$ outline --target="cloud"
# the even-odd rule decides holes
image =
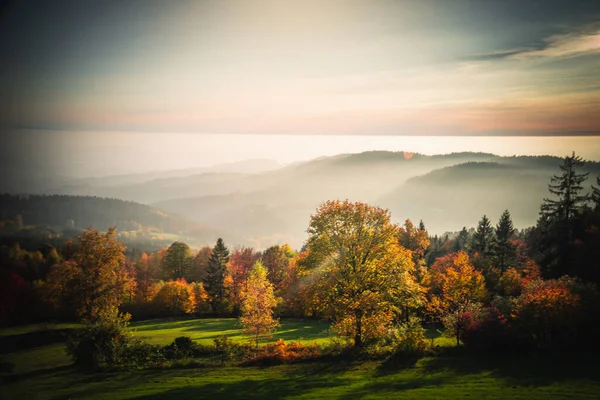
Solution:
[[[581,33],[574,33],[558,35],[553,35],[546,40],[546,45],[544,48],[532,50],[525,50],[518,52],[511,52],[507,53],[507,58],[516,59],[549,58],[563,58],[579,56],[583,55],[600,53],[600,29],[593,32]]]

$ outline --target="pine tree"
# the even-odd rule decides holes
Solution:
[[[597,182],[598,187],[594,186],[592,186],[591,200],[593,201],[595,208],[595,210],[600,211],[600,177],[599,175],[596,179],[596,184]]]
[[[489,219],[485,214],[479,222],[477,229],[473,236],[473,241],[472,250],[479,253],[480,255],[485,256],[490,254],[491,247],[494,237],[494,232]]]
[[[583,189],[582,183],[587,179],[589,173],[577,173],[577,170],[584,167],[585,162],[573,152],[571,157],[567,156],[560,167],[562,175],[555,175],[550,179],[549,188],[549,192],[558,198],[557,200],[545,198],[541,208],[541,217],[546,220],[564,224],[566,228],[576,215],[578,210],[583,206],[588,199],[588,196],[580,194]]]
[[[206,271],[207,273],[204,279],[204,282],[207,293],[211,296],[211,303],[213,312],[217,312],[219,305],[223,302],[224,296],[224,286],[227,269],[227,264],[229,261],[229,251],[220,237],[213,249]]]
[[[466,228],[467,227],[463,227],[461,231],[459,233],[454,243],[454,252],[459,252],[457,251],[465,250],[467,246],[469,237],[469,234]]]
[[[514,232],[514,228],[509,211],[505,210],[501,216],[495,230],[495,237],[492,246],[492,251],[496,265],[503,273],[511,263],[516,255],[516,251],[515,247],[511,242]]]
[[[537,224],[535,233],[536,241],[535,247],[539,253],[539,261],[547,277],[559,277],[571,271],[571,258],[576,222],[580,215],[580,211],[588,200],[588,196],[581,193],[583,189],[582,183],[587,179],[589,173],[577,172],[585,165],[584,161],[573,152],[571,156],[565,157],[560,168],[562,174],[551,177],[548,187],[549,191],[556,199],[545,198],[540,211],[540,217]]]

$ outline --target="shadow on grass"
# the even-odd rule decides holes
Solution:
[[[545,386],[557,382],[572,380],[587,380],[600,382],[600,369],[596,356],[581,353],[561,354],[546,354],[542,355],[530,354],[507,354],[503,355],[495,354],[461,355],[457,352],[452,352],[454,356],[447,355],[425,358],[419,363],[419,367],[427,374],[432,374],[445,372],[460,375],[478,374],[486,371],[492,376],[501,380],[512,386]]]
[[[143,322],[131,324],[131,329],[143,332],[159,330],[165,330],[176,329],[190,331],[215,332],[231,330],[240,328],[239,327],[236,319],[230,318],[232,319],[220,319],[216,320],[208,319],[180,320],[164,321],[160,320]]]
[[[33,378],[37,378],[41,377],[45,375],[54,374],[63,372],[74,371],[73,365],[67,365],[65,366],[48,368],[20,373],[12,374],[4,376],[3,379],[4,382],[16,382],[27,379]]]
[[[404,370],[410,369],[415,367],[417,363],[420,359],[420,357],[407,357],[395,355],[388,358],[380,363],[375,372],[375,376],[385,376],[397,373]]]
[[[315,389],[326,388],[330,389],[337,387],[342,388],[350,384],[350,380],[330,379],[326,378],[322,378],[300,379],[296,378],[274,379],[259,379],[261,380],[248,379],[226,384],[218,383],[210,383],[205,385],[195,386],[191,386],[168,390],[163,392],[145,396],[138,397],[138,399],[150,400],[159,399],[198,399],[202,398],[209,399],[280,399],[309,393]]]

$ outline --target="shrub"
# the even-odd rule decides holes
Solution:
[[[189,336],[181,336],[183,337],[178,337],[170,344],[164,347],[165,357],[170,360],[176,360],[186,358],[192,358],[210,355],[217,353],[215,346],[207,345],[201,345],[195,342]]]
[[[220,355],[222,365],[226,361],[231,360],[235,358],[242,358],[246,355],[250,353],[250,346],[246,345],[237,344],[232,341],[228,336],[225,335],[218,338],[214,339],[215,347],[215,352]]]
[[[575,343],[582,315],[581,296],[573,291],[573,282],[567,278],[563,278],[556,280],[533,280],[524,289],[522,294],[517,298],[514,312],[515,322],[518,328],[535,342],[538,347],[547,347],[566,346]]]
[[[73,334],[68,337],[66,342],[67,352],[73,359],[76,365],[84,369],[90,369],[95,370],[104,367],[111,366],[117,366],[123,363],[126,349],[137,344],[131,333],[126,330],[131,315],[115,314],[105,316],[96,322],[89,324],[83,328],[76,330]]]
[[[505,351],[513,349],[517,349],[522,350],[523,342],[516,337],[508,322],[504,314],[494,307],[489,307],[484,309],[473,318],[470,318],[464,328],[461,338],[466,347],[480,350],[493,351]]]
[[[279,339],[277,342],[265,345],[261,348],[251,357],[242,362],[243,365],[258,365],[263,366],[297,362],[303,360],[314,359],[320,355],[319,347],[315,344],[306,345],[301,343],[295,342],[286,343],[283,339]]]
[[[417,318],[411,318],[408,322],[401,324],[395,332],[395,341],[394,351],[396,354],[408,356],[415,356],[420,355],[426,352],[428,348],[428,344],[425,335],[425,331],[421,324],[420,320]]]

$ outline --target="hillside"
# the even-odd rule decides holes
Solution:
[[[166,213],[150,206],[122,200],[106,198],[60,195],[38,195],[18,196],[5,194],[0,196],[0,219],[6,221],[14,219],[16,215],[20,213],[24,226],[46,226],[58,232],[76,232],[91,226],[104,231],[113,226],[128,239],[146,240],[161,240],[167,237],[183,237],[196,243],[209,244],[215,241],[219,234],[217,230],[170,213]]]
[[[254,243],[266,240],[287,240],[297,247],[302,245],[310,216],[320,202],[330,199],[345,199],[370,202],[390,209],[395,220],[401,222],[406,218],[423,219],[432,233],[458,230],[469,221],[474,225],[484,213],[495,220],[506,207],[511,211],[518,227],[528,227],[535,223],[542,199],[547,195],[547,184],[550,176],[558,172],[559,157],[501,157],[489,154],[467,153],[434,156],[414,155],[406,157],[404,153],[384,152],[368,152],[359,154],[322,158],[265,174],[249,176],[240,181],[241,185],[230,187],[231,192],[204,196],[171,199],[153,203],[159,208],[179,213],[204,224],[219,226],[228,232],[235,232],[244,237],[244,243]],[[600,163],[588,163],[587,169],[594,176],[600,173]]]
[[[211,226],[217,229],[229,243],[263,248],[272,244],[288,242],[297,249],[303,244],[310,216],[321,202],[331,199],[346,199],[367,202],[390,209],[394,220],[401,222],[406,218],[424,221],[431,232],[457,231],[465,225],[473,225],[485,214],[495,221],[504,209],[509,209],[518,228],[525,228],[535,223],[542,199],[547,195],[547,184],[550,176],[559,172],[560,158],[547,156],[502,157],[485,153],[458,153],[431,156],[400,152],[374,151],[325,157],[261,173],[225,172],[205,172],[198,174],[168,177],[158,176],[143,182],[102,186],[88,183],[82,186],[72,185],[70,190],[77,194],[124,199],[151,205],[147,209],[135,211],[121,204],[109,213],[111,223],[131,226],[130,219],[163,232],[181,232],[198,229],[202,232]],[[98,212],[90,202],[89,209],[83,214],[95,218],[74,217],[78,228],[87,224],[108,226],[103,205]],[[174,216],[167,217],[168,223],[160,219],[152,207],[179,215],[203,228],[190,228]],[[65,206],[69,213],[63,210],[52,217],[54,225],[63,226],[76,209]],[[593,178],[600,173],[600,163],[589,163],[585,166]],[[214,236],[199,233],[198,237],[212,243]]]

